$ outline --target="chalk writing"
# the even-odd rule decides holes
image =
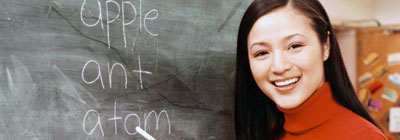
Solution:
[[[113,70],[115,66],[120,66],[123,70],[125,78],[125,90],[127,87],[127,76],[125,67],[120,63],[116,63],[112,65],[111,70],[110,68],[109,61],[107,64],[108,68],[109,78],[109,85],[111,89],[112,87],[112,78]]]
[[[142,77],[142,73],[147,74],[152,74],[152,73],[148,71],[144,71],[141,69],[141,65],[140,56],[139,54],[138,56],[139,70],[133,70],[133,72],[135,72],[139,73],[139,77],[141,88],[141,89],[145,88],[143,86]]]
[[[161,123],[160,120],[162,120],[167,124],[168,128],[168,134],[171,134],[171,125],[169,116],[167,111],[166,110],[162,110],[158,113],[155,112],[157,111],[152,110],[148,113],[144,113],[143,117],[144,123],[140,123],[142,122],[138,114],[134,113],[127,114],[124,118],[124,128],[125,132],[129,135],[136,135],[138,131],[133,132],[128,128],[134,129],[137,127],[141,127],[142,124],[144,124],[143,128],[145,130],[148,128],[149,124],[154,124],[155,122],[155,130],[159,132],[159,124]],[[101,132],[102,136],[106,135],[102,127],[101,120],[101,116],[96,110],[92,109],[89,109],[85,114],[82,123],[82,127],[84,132],[88,135],[92,135],[96,129]],[[115,100],[114,107],[114,114],[112,118],[106,119],[109,121],[114,121],[114,132],[116,136],[118,133],[117,129],[118,127],[117,121],[123,119],[123,117],[117,115],[116,110],[117,112],[117,103]],[[86,124],[89,119],[88,118],[89,114],[93,114],[97,119],[96,124],[91,128],[87,128]],[[137,121],[137,126],[133,126],[127,123],[130,118],[135,118],[137,119],[132,119]],[[155,119],[153,123],[149,122],[152,115]],[[160,118],[163,116],[164,120]]]
[[[88,0],[84,0],[82,5],[81,7],[80,16],[81,14],[80,18],[83,24],[89,27],[93,27],[97,25],[99,23],[101,24],[101,28],[104,29],[103,22],[100,21],[102,21],[101,4],[99,0],[97,0],[99,14],[98,15],[98,20],[93,24],[88,24],[83,18],[83,11],[85,10],[85,6],[87,5],[86,1]]]
[[[142,125],[140,123],[140,118],[137,114],[133,113],[130,113],[132,114],[128,114],[125,118],[124,123],[124,128],[128,135],[135,135],[138,133],[136,132],[132,133],[128,131],[127,125],[127,121],[131,115],[132,116],[133,116],[137,118],[138,126]]]
[[[148,25],[147,26],[148,21],[156,20],[158,17],[158,13],[159,13],[157,9],[152,9],[148,11],[145,14],[142,10],[142,0],[139,0],[139,12],[137,10],[135,6],[132,2],[122,0],[121,4],[113,0],[108,0],[106,2],[105,0],[106,24],[107,43],[109,48],[111,47],[110,32],[110,24],[117,20],[121,13],[122,19],[122,31],[124,43],[124,47],[126,48],[127,47],[126,34],[126,26],[127,26],[135,22],[136,16],[139,14],[139,29],[141,33],[143,29],[150,35],[153,36],[158,36],[159,34],[158,33],[154,33],[150,31]],[[84,18],[84,14],[85,8],[87,4],[87,0],[84,0],[82,4],[80,14],[80,18],[83,24],[88,27],[94,27],[100,23],[102,28],[103,29],[104,29],[103,24],[102,9],[101,11],[102,6],[99,0],[97,0],[98,10],[98,14],[97,21],[91,24],[87,23]],[[129,4],[132,9],[134,13],[133,19],[129,22],[125,22],[125,4]],[[110,3],[111,3],[116,6],[118,11],[115,17],[110,19],[109,14],[109,9]]]
[[[114,117],[107,120],[111,121],[114,120],[114,126],[115,130],[114,128],[116,136],[117,134],[118,133],[116,127],[117,129],[117,120],[121,120],[123,118],[121,117],[117,117],[116,114],[116,104],[117,104],[115,100],[114,109]]]
[[[134,12],[134,15],[132,20],[126,23],[125,20],[125,12],[122,12],[122,25],[123,33],[124,47],[127,48],[126,34],[125,29],[127,27],[124,27],[131,24],[136,20],[137,12],[135,6],[129,1],[122,1],[122,4],[121,5],[122,11],[125,11],[124,5],[127,4],[129,4],[132,8]],[[134,44],[136,40],[137,39],[134,39]],[[134,45],[133,46],[134,48]]]
[[[151,28],[148,24],[157,20],[160,12],[156,9],[152,9],[146,12],[142,12],[142,0],[135,0],[139,2],[139,6],[135,5],[132,1],[124,0],[119,1],[115,0],[107,0],[103,1],[97,0],[92,0],[92,2],[96,2],[95,8],[98,13],[91,14],[93,10],[89,9],[88,0],[83,0],[80,11],[80,19],[83,24],[88,27],[95,27],[100,25],[101,29],[106,31],[107,47],[110,49],[114,40],[111,40],[111,31],[118,29],[114,25],[112,29],[110,25],[116,22],[122,21],[122,32],[123,48],[128,49],[127,30],[129,25],[136,23],[139,27],[139,31],[140,33],[144,32],[153,37],[159,36],[159,34]],[[114,134],[118,136],[118,122],[123,120],[123,129],[127,135],[135,135],[139,133],[134,129],[138,127],[144,128],[145,131],[151,128],[148,126],[155,124],[154,128],[157,132],[159,129],[159,123],[168,124],[168,134],[171,134],[171,125],[169,116],[167,110],[162,110],[159,112],[152,110],[140,116],[135,113],[130,113],[124,117],[117,114],[117,103],[115,100],[113,116],[105,119],[114,123]],[[98,61],[92,59],[87,61],[82,67],[81,76],[83,82],[87,84],[92,84],[99,81],[104,91],[105,87],[101,69],[102,67]],[[94,109],[89,109],[83,117],[82,126],[83,131],[88,135],[92,135],[95,131],[100,132],[103,137],[105,134],[101,120],[104,119],[98,111]],[[121,63],[116,62],[111,64],[107,61],[108,83],[110,89],[113,89],[113,78],[115,68],[120,69],[123,73],[125,82],[123,86],[127,89],[128,80],[127,73],[127,67]],[[152,72],[143,70],[139,50],[137,54],[138,69],[134,70],[130,70],[134,73],[138,73],[138,79],[140,83],[140,88],[144,90],[143,81],[143,74],[151,75]],[[136,37],[132,37],[132,46],[131,50],[133,55],[135,51],[136,42],[141,40]],[[94,78],[90,77],[88,70],[94,68],[96,72]],[[158,54],[158,39],[157,42],[156,70],[157,72]],[[95,21],[91,20],[94,14],[96,16]],[[128,13],[131,17],[126,17]],[[102,9],[104,5],[105,10]]]
[[[83,67],[81,75],[82,80],[87,84],[91,84],[100,79],[101,84],[103,89],[105,89],[102,77],[101,72],[100,66],[98,62],[94,60],[91,60],[87,61]],[[87,65],[91,63],[95,63],[97,65],[98,73],[97,77],[93,80],[92,81],[88,81],[84,78],[86,77],[84,76]]]
[[[107,23],[106,21],[107,33],[107,41],[109,49],[110,47],[110,37],[109,32],[110,28],[109,24],[115,21],[119,17],[120,11],[120,7],[118,3],[113,0],[107,0],[105,5],[106,7],[106,15]],[[114,3],[118,8],[118,13],[115,18],[110,21],[109,16],[108,3]]]
[[[146,24],[146,20],[154,20],[158,18],[158,10],[154,9],[151,10],[145,14],[144,21],[143,19],[144,24],[144,27],[147,32],[151,35],[154,36],[158,36],[158,34],[155,34],[149,31]],[[156,15],[153,17],[148,17],[150,13],[154,13]]]
[[[81,73],[81,77],[85,84],[92,84],[98,80],[100,80],[101,85],[104,90],[105,88],[102,75],[101,74],[101,67],[99,63],[95,60],[88,60],[84,65]],[[112,87],[112,82],[113,84],[112,78],[113,72],[115,67],[118,66],[121,68],[124,74],[125,84],[124,83],[125,90],[127,87],[128,80],[127,76],[126,69],[121,63],[114,63],[110,69],[110,65],[108,61],[107,64],[108,70],[109,86],[111,89]],[[98,73],[97,72],[97,77],[91,81],[88,81],[85,77],[85,71],[90,63],[93,63],[97,65],[97,69]],[[138,70],[131,70],[134,72],[139,73],[139,80],[141,88],[142,90],[143,88],[142,73],[145,74],[152,74],[152,72],[142,70],[141,65],[140,55],[138,55]]]
[[[98,126],[102,134],[102,136],[104,136],[104,132],[102,127],[101,124],[100,119],[101,121],[100,115],[96,110],[92,109],[91,109],[86,112],[83,120],[82,127],[84,131],[87,135],[92,135],[94,131]],[[97,116],[97,121],[94,127],[92,128],[90,132],[89,133],[86,129],[86,119],[90,112],[94,112]]]
[[[171,134],[171,127],[168,114],[165,110],[162,110],[157,116],[157,114],[154,110],[150,112],[149,113],[146,118],[145,121],[144,129],[147,130],[146,127],[147,129],[147,123],[149,118],[151,114],[154,114],[154,116],[156,119],[156,130],[158,130],[160,116],[163,114],[164,114],[167,119],[169,134]],[[145,115],[146,117],[146,114]]]

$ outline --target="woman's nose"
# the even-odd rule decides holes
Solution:
[[[274,53],[273,55],[273,59],[271,67],[271,71],[275,74],[282,74],[289,70],[291,66],[291,64],[287,61],[287,57],[282,53],[280,52],[278,53]]]

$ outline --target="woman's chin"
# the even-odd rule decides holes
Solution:
[[[295,108],[301,104],[297,101],[296,102],[290,101],[282,101],[279,103],[277,103],[278,106],[283,109],[291,109]]]

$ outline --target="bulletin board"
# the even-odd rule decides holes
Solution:
[[[396,133],[391,133],[389,130],[389,110],[393,107],[400,106],[400,102],[398,93],[400,93],[400,87],[389,80],[389,75],[396,73],[400,73],[400,65],[389,64],[388,60],[388,56],[396,53],[400,53],[400,34],[395,32],[387,28],[379,27],[374,27],[372,28],[367,28],[357,29],[357,78],[358,80],[357,89],[360,99],[367,108],[371,115],[382,129],[388,138],[400,139],[400,134]],[[394,28],[398,26],[398,25],[391,27]],[[387,95],[393,95],[388,97]]]

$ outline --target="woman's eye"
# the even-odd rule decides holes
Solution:
[[[255,57],[261,56],[269,54],[269,52],[265,51],[259,51],[261,52],[257,52],[255,55]]]
[[[289,49],[289,50],[298,48],[304,46],[300,44],[294,44],[290,46]]]

